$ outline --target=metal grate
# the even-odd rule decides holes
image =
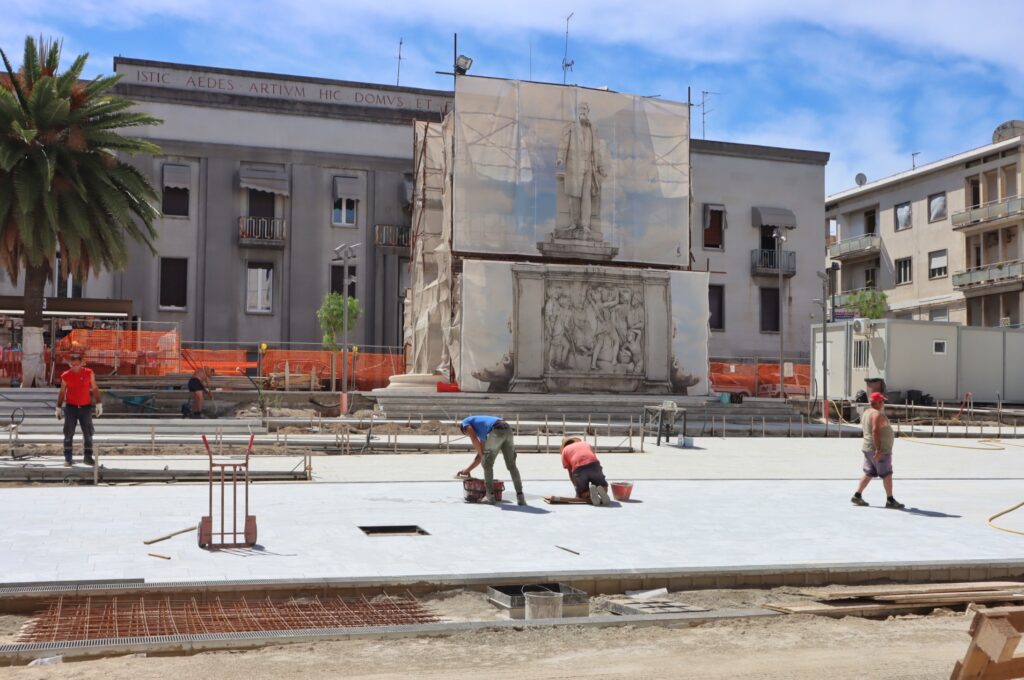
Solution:
[[[437,623],[440,619],[410,595],[395,597],[384,594],[371,599],[310,596],[274,600],[269,597],[253,601],[244,597],[230,599],[215,597],[209,599],[162,597],[80,597],[62,596],[50,601],[46,609],[30,619],[17,638],[18,643],[35,643],[203,634],[261,632],[326,628],[353,628]]]

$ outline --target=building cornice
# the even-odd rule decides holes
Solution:
[[[699,139],[691,139],[691,154],[713,155],[748,158],[789,162],[826,166],[831,154],[826,152],[728,142]]]

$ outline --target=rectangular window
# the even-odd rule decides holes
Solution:
[[[760,288],[760,328],[761,332],[779,332],[780,320],[779,288]]]
[[[710,330],[725,330],[724,319],[724,285],[709,285],[709,308],[710,310],[709,323]]]
[[[910,201],[905,203],[897,204],[894,208],[894,226],[896,231],[908,229],[912,227],[912,213]]]
[[[877,218],[876,211],[873,209],[864,212],[865,234],[875,234],[877,231]]]
[[[248,191],[248,216],[253,217],[273,219],[276,216],[275,211],[275,194],[269,192],[250,189]]]
[[[896,285],[910,283],[912,280],[912,258],[910,257],[898,259],[894,262],[895,269],[895,279]]]
[[[866,340],[855,340],[853,350],[853,368],[868,368],[869,348],[869,342]]]
[[[331,270],[331,293],[343,294],[344,288],[344,265],[332,265]],[[357,297],[356,293],[357,289],[356,284],[356,273],[357,269],[355,265],[348,265],[348,297],[355,298]]]
[[[865,288],[873,289],[877,289],[877,281],[878,267],[868,267],[864,269],[865,284]]]
[[[358,218],[358,199],[342,197],[335,200],[332,213],[332,224],[336,226],[356,226]]]
[[[709,249],[722,249],[724,242],[725,214],[725,209],[723,205],[704,204],[704,211],[703,240],[703,247]]]
[[[946,219],[947,215],[947,201],[945,192],[930,195],[928,198],[928,218],[930,223]]]
[[[269,263],[249,263],[247,267],[246,311],[250,313],[272,313],[273,285],[273,265]]]
[[[1010,165],[1003,168],[1004,180],[1005,198],[1012,198],[1018,196],[1017,177],[1017,169],[1015,165]]]
[[[946,276],[948,271],[947,260],[947,250],[943,250],[928,252],[929,271],[929,279],[941,278]]]
[[[942,322],[948,322],[949,318],[948,307],[941,307],[937,308],[933,308],[929,310],[929,321]]]
[[[188,260],[184,258],[166,258],[160,258],[159,273],[160,278],[159,293],[159,304],[160,308],[185,309],[187,305],[187,266]]]
[[[980,176],[974,176],[966,179],[966,187],[968,203],[968,208],[976,208],[981,206],[981,191]]]
[[[189,213],[189,196],[191,181],[191,168],[187,165],[166,164],[161,167],[163,172],[161,211],[164,216],[188,217]]]
[[[62,269],[61,254],[59,250],[55,253],[54,273],[55,297],[64,298],[76,298],[81,299],[83,296],[83,289],[81,283],[72,275],[68,273],[64,273]]]
[[[932,348],[933,354],[940,355],[946,355],[946,350],[947,344],[945,340],[932,340]]]

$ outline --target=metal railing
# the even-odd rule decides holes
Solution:
[[[861,292],[871,290],[877,290],[877,288],[869,286],[867,287],[862,287],[848,290],[837,293],[834,296],[835,304],[836,308],[844,306],[849,303],[852,296]]]
[[[755,249],[751,251],[751,271],[755,274],[778,274],[779,268],[778,251],[774,249]],[[784,275],[793,275],[796,271],[796,255],[795,251],[782,251],[782,266]]]
[[[1024,198],[1018,195],[996,200],[958,212],[952,214],[951,221],[954,228],[966,226],[973,224],[982,223],[1024,213]]]
[[[377,224],[375,227],[375,245],[381,247],[407,248],[410,246],[411,234],[411,226],[395,225]]]
[[[830,258],[837,259],[847,255],[857,254],[857,255],[874,253],[880,251],[881,241],[879,234],[865,234],[863,235],[844,239],[833,244],[829,245],[828,251]]]
[[[954,273],[952,277],[953,288],[958,289],[990,284],[1008,279],[1024,277],[1024,260],[1014,260],[975,267],[961,272]]]
[[[239,238],[241,242],[260,243],[283,246],[287,237],[287,220],[283,218],[240,216],[238,220]]]

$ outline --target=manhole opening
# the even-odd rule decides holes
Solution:
[[[381,525],[377,526],[361,526],[359,527],[367,536],[412,536],[431,535],[426,531],[417,525]]]

